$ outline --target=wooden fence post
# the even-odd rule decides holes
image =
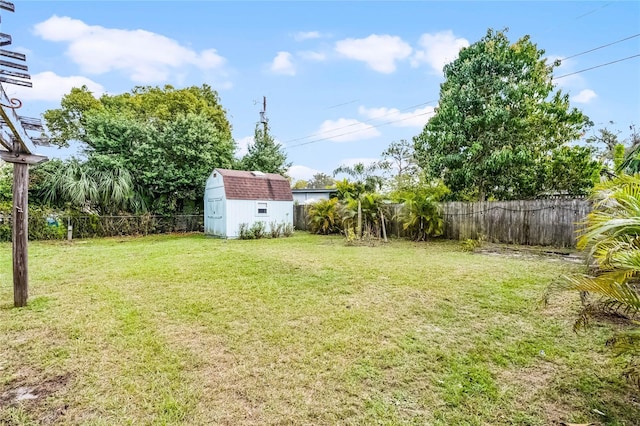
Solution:
[[[13,247],[13,272],[14,294],[14,307],[22,307],[27,305],[28,295],[28,193],[29,171],[29,164],[14,163],[13,188],[13,233],[12,237]]]

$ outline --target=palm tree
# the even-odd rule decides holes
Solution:
[[[101,214],[106,214],[126,210],[141,211],[145,210],[145,203],[139,191],[135,191],[132,176],[126,169],[115,167],[110,169],[93,167],[88,163],[82,163],[76,159],[71,159],[53,173],[47,176],[42,185],[42,195],[44,202],[61,205],[67,204],[82,211],[94,211]]]
[[[429,236],[438,236],[442,234],[444,225],[438,201],[434,195],[422,192],[409,192],[404,195],[403,203],[403,207],[401,211],[401,219],[403,223],[403,229],[410,232],[410,234],[415,241],[426,241]]]
[[[640,324],[637,320],[640,313],[640,174],[630,176],[624,175],[598,185],[592,197],[594,205],[593,209],[584,222],[581,234],[578,241],[578,247],[587,251],[589,264],[595,263],[598,273],[593,275],[572,275],[551,286],[549,290],[561,289],[579,291],[583,296],[584,305],[574,326],[576,328],[584,327],[593,315],[602,312],[611,313],[627,318],[632,326],[630,330],[617,334],[611,341],[619,351],[633,356],[627,372],[628,376],[634,378],[640,387]]]

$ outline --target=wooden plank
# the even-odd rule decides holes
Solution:
[[[40,119],[36,118],[32,118],[23,116],[18,116],[19,120],[25,130],[30,131],[37,131],[42,132],[44,131],[44,127]],[[5,125],[4,119],[0,118],[0,126]]]
[[[7,61],[3,60],[0,60],[0,66],[17,69],[24,71],[28,71],[28,66],[24,64],[21,64]]]
[[[9,11],[10,12],[15,12],[15,7],[14,3],[3,0],[0,0],[0,9]]]
[[[12,39],[11,35],[4,33],[0,33],[0,46],[6,46],[11,44],[12,43]]]
[[[31,154],[35,153],[35,147],[30,138],[26,133],[15,110],[11,108],[6,108],[2,107],[0,110],[0,116],[11,130],[17,141],[20,146],[20,150],[15,148],[12,150]],[[9,99],[1,85],[0,86],[0,103],[7,105],[12,105],[11,99]]]
[[[13,59],[22,61],[26,61],[26,55],[22,53],[10,51],[4,49],[0,49],[0,56],[2,56]]]
[[[30,80],[31,78],[32,77],[28,74],[16,71],[6,70],[0,69],[0,75],[7,75],[5,76],[20,78]]]
[[[6,83],[30,88],[32,87],[32,83],[30,82],[19,80],[14,79],[0,76],[0,82],[2,82]]]
[[[14,294],[14,307],[20,307],[26,306],[28,297],[28,194],[29,168],[28,164],[15,164],[13,176],[13,209],[12,213],[13,225],[13,272]]]
[[[37,164],[47,160],[48,158],[45,156],[34,154],[29,154],[10,151],[0,151],[0,158],[6,162],[10,163],[19,164]]]

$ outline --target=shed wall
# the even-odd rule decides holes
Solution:
[[[216,178],[212,174],[207,181],[205,189],[204,210],[204,222],[205,234],[222,237],[226,237],[226,225],[227,221],[225,192],[222,180],[222,176],[218,173]]]
[[[226,238],[238,238],[239,229],[240,223],[246,223],[250,226],[257,222],[261,221],[265,223],[267,231],[269,229],[269,225],[273,222],[293,225],[293,201],[252,200],[227,200],[226,205]],[[267,203],[267,214],[258,214],[258,203]]]

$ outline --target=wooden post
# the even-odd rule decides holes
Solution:
[[[381,209],[379,209],[380,214],[381,218],[382,231],[384,240],[386,242],[388,242],[386,230],[384,215]]]
[[[13,271],[14,293],[14,307],[20,307],[26,306],[28,297],[28,197],[29,165],[21,163],[14,163],[13,188],[13,210],[12,214],[13,222]]]
[[[362,232],[362,216],[361,201],[362,200],[358,199],[357,221],[357,235],[358,239],[361,239],[363,235]]]

